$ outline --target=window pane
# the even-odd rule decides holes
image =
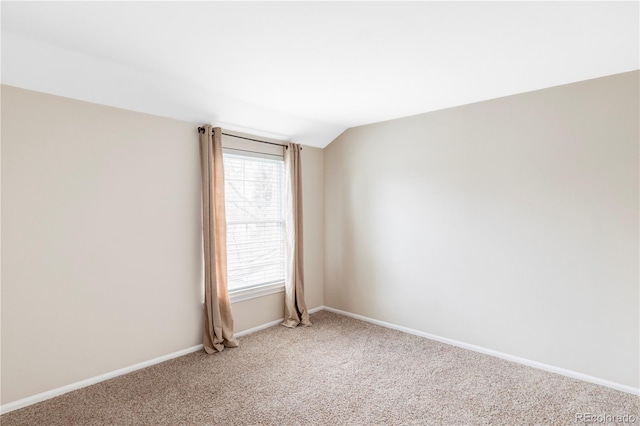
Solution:
[[[224,153],[225,179],[225,193],[227,224],[227,244],[228,286],[230,290],[284,280],[284,234],[283,183],[284,165],[282,160],[272,160]]]

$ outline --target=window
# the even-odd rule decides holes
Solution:
[[[257,287],[274,289],[283,287],[285,264],[284,237],[284,163],[281,157],[266,155],[239,155],[235,150],[225,149],[224,156],[226,217],[227,225],[227,255],[228,289],[233,294]],[[275,292],[270,290],[267,294]]]

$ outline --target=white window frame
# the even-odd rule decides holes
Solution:
[[[267,296],[273,294],[285,292],[285,283],[284,278],[280,281],[262,283],[236,289],[232,289],[228,290],[230,301],[231,304],[255,298]],[[239,156],[270,159],[271,160],[284,160],[283,155],[261,152],[230,147],[225,147],[223,144],[223,154],[230,154]]]

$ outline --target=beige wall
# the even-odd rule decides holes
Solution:
[[[638,73],[628,73],[347,130],[326,149],[303,148],[304,179],[306,299],[310,309],[321,304],[637,387],[639,350],[638,231]],[[195,124],[168,119],[2,86],[2,404],[199,344],[202,322],[199,163]],[[232,304],[237,332],[282,318],[282,293]]]
[[[132,112],[2,85],[2,301],[1,324],[2,400],[3,404],[200,344],[202,321],[202,272],[198,135],[195,124]],[[323,150],[305,147],[303,152],[305,179],[307,302],[310,308],[322,305]],[[282,293],[233,304],[237,332],[283,317]]]
[[[639,384],[639,160],[638,72],[632,72],[350,129],[325,149],[325,305],[638,388]]]

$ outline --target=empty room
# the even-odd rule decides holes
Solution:
[[[1,425],[503,425],[640,424],[640,1],[368,2],[35,2],[1,1],[1,240],[0,421]]]

